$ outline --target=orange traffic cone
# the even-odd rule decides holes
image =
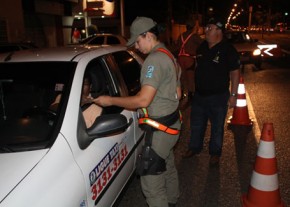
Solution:
[[[251,182],[248,190],[248,194],[242,196],[242,201],[243,207],[285,207],[285,204],[281,201],[278,183],[277,168],[275,153],[274,136],[272,123],[265,123],[263,127],[262,132],[261,139],[259,145],[256,159],[253,173],[251,178]]]
[[[240,76],[239,84],[238,88],[237,101],[235,108],[234,106],[233,116],[229,117],[228,121],[227,122],[228,124],[237,125],[244,125],[248,126],[252,125],[253,121],[249,118],[249,115],[247,105],[246,96],[245,91],[244,80],[242,76]]]

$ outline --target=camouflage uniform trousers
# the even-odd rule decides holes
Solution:
[[[168,207],[168,203],[177,203],[179,195],[179,187],[178,174],[176,169],[175,164],[173,149],[180,135],[172,135],[165,133],[161,131],[154,131],[152,139],[152,147],[157,154],[163,158],[166,162],[166,166],[167,170],[159,175],[151,175],[141,176],[141,184],[142,190],[146,198],[147,204],[151,207]],[[170,127],[180,129],[181,125],[179,119],[176,123]]]

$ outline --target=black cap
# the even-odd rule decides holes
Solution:
[[[224,28],[224,24],[223,21],[217,18],[211,18],[209,19],[207,24],[213,24],[217,26],[219,28],[223,30],[224,30],[225,26]]]

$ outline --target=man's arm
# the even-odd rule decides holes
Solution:
[[[230,93],[231,91],[231,95],[229,99],[229,103],[228,103],[230,108],[234,107],[236,104],[237,96],[239,81],[240,73],[239,69],[235,69],[237,70],[234,70],[230,72],[231,88]]]

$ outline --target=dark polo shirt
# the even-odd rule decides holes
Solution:
[[[211,95],[223,93],[229,90],[230,81],[230,77],[229,75],[230,71],[236,70],[240,68],[240,64],[239,55],[236,49],[229,43],[225,40],[223,40],[211,48],[208,47],[208,43],[205,41],[198,47],[197,52],[197,65],[195,75],[195,86],[196,92],[202,95]]]

